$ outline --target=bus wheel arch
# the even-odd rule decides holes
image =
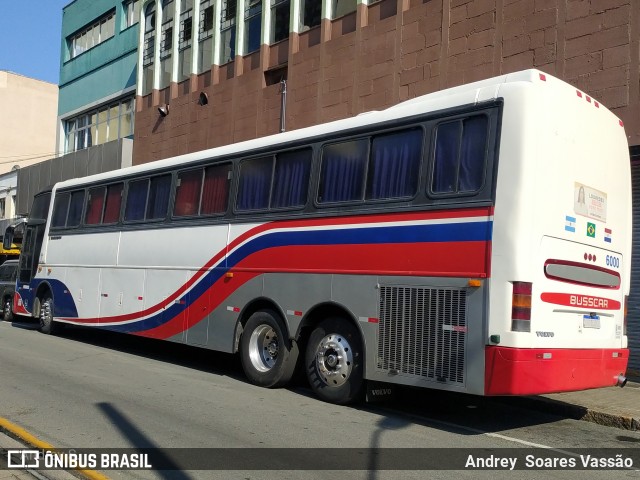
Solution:
[[[300,336],[305,347],[304,352],[305,369],[310,386],[318,397],[327,402],[338,404],[348,404],[359,400],[363,397],[365,383],[364,378],[364,341],[362,333],[355,318],[343,307],[333,304],[325,304],[310,313],[301,326]]]
[[[287,384],[293,375],[298,360],[298,347],[296,342],[291,339],[283,316],[272,302],[262,300],[249,305],[242,314],[236,330],[236,338],[240,337],[238,347],[244,372],[251,383],[268,388],[274,388],[281,387]]]

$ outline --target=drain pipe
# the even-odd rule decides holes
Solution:
[[[286,80],[282,79],[280,82],[281,87],[280,91],[281,97],[281,105],[280,128],[280,133],[285,132],[285,127],[286,105],[286,98],[287,94],[286,85]]]

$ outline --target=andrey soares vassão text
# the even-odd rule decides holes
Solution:
[[[484,457],[469,455],[464,468],[489,469],[507,469],[512,470],[520,468],[531,469],[617,469],[631,468],[635,465],[632,458],[626,457],[621,454],[616,454],[615,456],[601,457],[586,454],[582,454],[573,456],[542,456],[530,455],[525,455],[523,464],[518,463],[519,458],[515,457],[502,457],[491,455]]]

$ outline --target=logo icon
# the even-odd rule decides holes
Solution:
[[[595,238],[596,234],[596,225],[592,223],[588,222],[590,223],[587,223],[587,236],[593,238]]]
[[[7,450],[7,464],[8,468],[17,468],[21,469],[28,468],[39,468],[39,460],[40,450],[19,449],[17,450]]]

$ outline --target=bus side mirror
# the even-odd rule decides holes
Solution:
[[[4,235],[3,240],[3,249],[8,250],[12,249],[13,239],[13,233],[14,233],[12,228],[7,228]]]

